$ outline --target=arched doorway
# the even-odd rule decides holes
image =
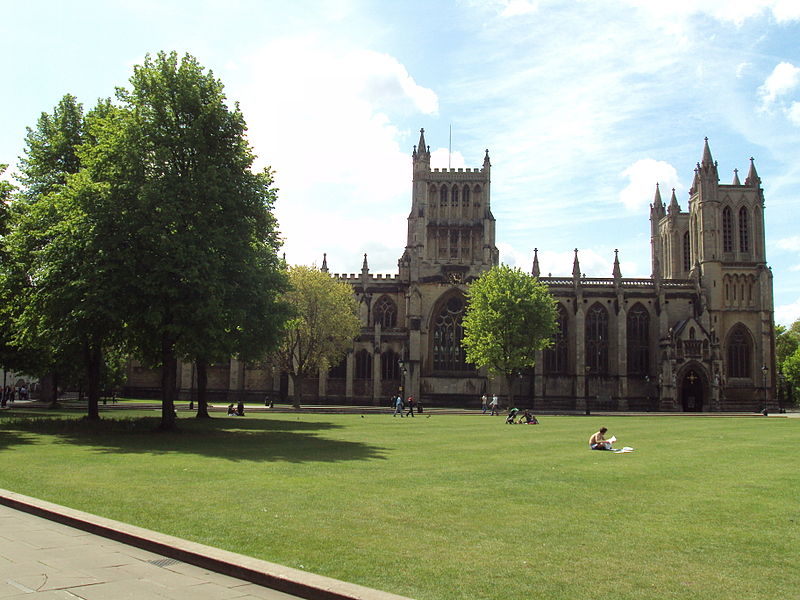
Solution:
[[[680,388],[680,401],[684,412],[702,412],[704,403],[706,401],[705,392],[705,377],[700,369],[693,367],[687,370],[683,376]]]

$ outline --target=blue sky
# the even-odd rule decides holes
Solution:
[[[774,272],[776,321],[787,324],[800,317],[800,235],[797,216],[800,181],[800,4],[794,0],[552,1],[501,0],[447,1],[154,1],[57,2],[0,0],[0,48],[6,60],[0,104],[0,162],[15,165],[22,151],[25,129],[69,91],[88,107],[125,84],[143,55],[161,50],[189,52],[224,82],[229,99],[241,103],[259,164],[273,166],[281,193],[276,209],[290,263],[320,264],[325,251],[332,272],[358,272],[365,252],[373,272],[394,273],[403,250],[411,192],[411,151],[422,126],[439,166],[447,166],[448,132],[452,126],[452,166],[479,167],[487,147],[492,161],[492,203],[502,261],[529,270],[536,246],[543,273],[571,274],[573,248],[579,248],[582,270],[591,276],[611,276],[614,248],[620,249],[623,277],[649,277],[649,209],[657,181],[666,192],[674,187],[682,210],[707,135],[723,183],[731,182],[735,168],[745,175],[752,155],[765,189],[768,261]]]

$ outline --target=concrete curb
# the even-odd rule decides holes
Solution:
[[[0,504],[78,529],[219,573],[309,600],[411,600],[409,598],[306,572],[185,540],[69,508],[6,490],[0,488]]]

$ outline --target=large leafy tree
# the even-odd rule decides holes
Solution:
[[[777,366],[780,372],[784,377],[787,385],[792,392],[792,397],[795,398],[800,390],[800,320],[796,320],[789,328],[780,325],[776,326],[776,358]]]
[[[534,277],[505,265],[495,266],[469,285],[467,296],[467,307],[463,322],[464,334],[462,343],[466,351],[466,360],[480,367],[486,367],[490,374],[504,376],[508,385],[510,406],[514,405],[513,388],[513,379],[522,370],[535,365],[536,352],[549,346],[557,326],[556,302],[546,286]]]
[[[302,399],[302,384],[306,378],[339,362],[349,348],[360,329],[360,320],[357,314],[357,306],[350,286],[314,268],[305,266],[294,266],[289,269],[290,290],[286,296],[294,315],[287,323],[282,342],[274,357],[278,366],[291,377],[294,389],[293,405],[299,409]]]
[[[102,375],[106,370],[104,352],[119,341],[124,314],[118,300],[127,285],[126,273],[119,269],[116,242],[113,235],[115,215],[105,190],[94,182],[84,164],[84,158],[95,141],[87,132],[87,123],[105,117],[112,109],[107,101],[101,103],[84,120],[82,107],[73,96],[65,95],[52,114],[42,114],[35,128],[28,131],[25,155],[20,162],[22,189],[13,205],[10,231],[3,241],[7,257],[2,275],[7,319],[13,331],[12,343],[21,354],[35,357],[28,369],[41,375],[46,372],[58,378],[87,382],[89,418],[99,418],[98,407]]]
[[[221,82],[189,55],[179,58],[176,53],[160,53],[134,68],[129,89],[118,89],[117,96],[121,106],[97,126],[92,158],[88,159],[92,177],[113,198],[118,222],[114,234],[132,286],[127,298],[126,336],[141,359],[162,369],[162,428],[174,427],[177,365],[179,358],[195,359],[201,367],[234,351],[248,357],[265,354],[277,340],[277,333],[285,311],[280,297],[286,283],[277,254],[280,242],[271,209],[275,196],[270,171],[252,172],[253,154],[245,138],[245,123],[238,106],[228,107]]]

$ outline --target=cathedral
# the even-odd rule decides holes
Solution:
[[[571,277],[541,277],[536,249],[531,274],[547,285],[558,303],[558,330],[551,347],[541,352],[533,368],[521,372],[513,385],[518,406],[541,410],[572,411],[611,410],[696,412],[703,411],[754,411],[773,406],[775,378],[772,273],[766,263],[763,190],[752,159],[743,184],[735,170],[731,184],[721,184],[707,139],[692,182],[687,210],[682,210],[673,192],[666,206],[657,184],[650,212],[652,276],[645,279],[623,277],[616,255],[611,278],[586,277],[581,271],[577,249]],[[360,274],[331,274],[352,287],[362,319],[362,331],[341,363],[304,384],[304,400],[312,403],[384,405],[399,391],[434,406],[478,406],[481,394],[508,394],[504,378],[492,379],[466,362],[461,342],[466,285],[499,262],[490,197],[491,167],[488,150],[480,168],[432,169],[423,129],[412,154],[413,184],[406,243],[395,275],[371,274],[366,254]],[[288,377],[263,365],[247,365],[235,360],[209,368],[209,396],[215,401],[281,399],[290,393]],[[158,374],[131,362],[126,394],[147,396],[158,387]],[[183,364],[180,372],[181,393],[188,398],[196,385],[193,365]],[[329,272],[324,257],[321,270]]]

